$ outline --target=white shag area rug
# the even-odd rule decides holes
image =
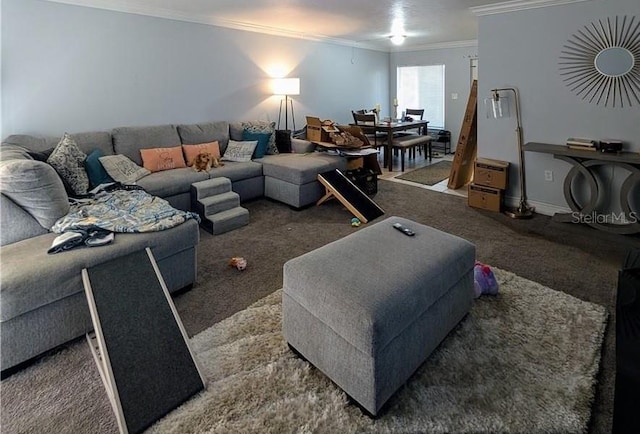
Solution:
[[[402,388],[391,399],[382,415],[376,420],[370,419],[348,400],[345,394],[318,370],[292,353],[281,335],[281,294],[280,290],[195,336],[191,341],[207,380],[207,389],[156,423],[149,431],[159,433],[358,433],[369,432],[392,433],[578,433],[586,431],[590,415],[607,315],[605,308],[548,288],[505,271],[493,269],[500,284],[500,293],[497,297],[484,296],[476,301],[471,311]]]

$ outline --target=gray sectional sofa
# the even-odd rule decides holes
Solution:
[[[92,328],[81,279],[81,270],[149,246],[171,293],[187,287],[196,282],[196,250],[200,234],[197,222],[191,219],[176,227],[158,232],[117,235],[113,243],[102,247],[75,249],[57,254],[46,254],[57,234],[49,232],[52,225],[69,211],[68,197],[61,179],[50,165],[32,158],[33,152],[42,152],[55,146],[60,139],[13,134],[3,141],[0,151],[0,336],[1,353],[0,368],[4,371],[82,335]],[[325,192],[316,179],[318,173],[335,169],[346,169],[346,159],[312,151],[314,147],[309,141],[293,139],[292,147],[295,153],[265,156],[248,162],[225,162],[224,166],[198,173],[191,168],[179,168],[152,173],[138,180],[138,184],[151,194],[164,198],[175,208],[189,211],[191,207],[191,183],[215,177],[225,177],[231,180],[233,189],[243,201],[265,196],[297,208],[315,203]],[[111,131],[71,134],[79,147],[87,154],[99,147],[106,155],[123,154],[141,166],[140,149],[165,147],[218,141],[223,155],[229,140],[242,140],[243,123],[210,122],[198,124],[116,128]]]

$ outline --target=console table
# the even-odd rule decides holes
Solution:
[[[572,149],[566,146],[531,142],[523,146],[524,151],[552,154],[555,159],[563,160],[573,166],[566,176],[564,182],[564,196],[573,213],[558,216],[560,220],[586,223],[597,229],[620,234],[631,234],[640,232],[640,210],[631,210],[630,196],[635,186],[640,188],[640,153],[623,152],[613,153],[604,153],[596,151]],[[624,216],[613,213],[609,215],[600,215],[595,209],[599,201],[601,193],[592,169],[603,165],[610,165],[623,168],[630,173],[620,188],[620,203]],[[577,202],[572,191],[572,182],[579,174],[583,175],[590,189],[590,197],[586,204],[582,205]]]

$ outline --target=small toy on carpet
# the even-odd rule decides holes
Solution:
[[[232,257],[229,262],[229,265],[235,267],[240,271],[242,271],[246,269],[247,263],[246,259],[242,257]]]
[[[357,218],[355,217],[351,219],[351,226],[354,227],[359,227],[361,225],[361,221]]]
[[[484,294],[497,295],[499,290],[499,285],[496,280],[493,272],[489,266],[478,261],[476,261],[474,267],[474,288],[475,298],[477,298]]]

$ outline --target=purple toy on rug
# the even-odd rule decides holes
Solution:
[[[474,267],[474,288],[475,298],[477,298],[484,294],[495,295],[499,292],[499,285],[495,278],[494,274],[489,265],[476,261]]]

